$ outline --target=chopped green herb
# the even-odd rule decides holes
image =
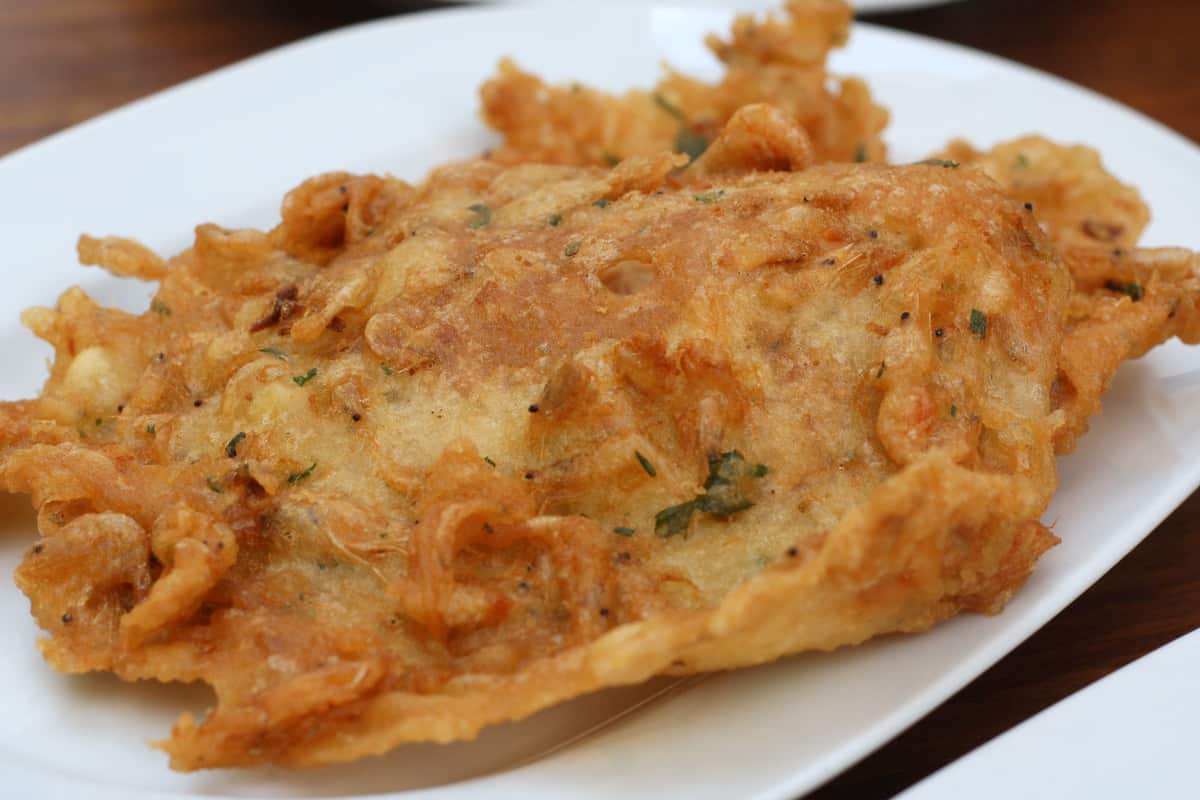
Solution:
[[[227,444],[225,448],[226,455],[230,458],[235,458],[237,455],[237,445],[246,438],[245,432],[237,432]]]
[[[277,348],[269,347],[259,348],[259,352],[271,355],[281,360],[288,360],[287,354]]]
[[[493,527],[490,523],[486,522],[482,526],[483,530],[488,534],[492,534],[495,532]]]
[[[685,116],[681,110],[669,101],[661,94],[655,93],[653,97],[655,103],[663,110],[681,122],[685,121]]]
[[[152,302],[151,307],[152,311],[161,315],[167,316],[172,313],[169,307],[158,300]]]
[[[950,407],[950,413],[951,417],[956,417],[958,412],[957,406],[953,404]]]
[[[1109,290],[1125,294],[1130,297],[1133,301],[1140,301],[1144,296],[1144,290],[1142,286],[1136,282],[1124,283],[1114,280],[1107,280],[1104,287]]]
[[[605,198],[601,198],[593,202],[593,206],[603,209],[610,205],[611,201]]]
[[[632,537],[636,531],[633,528],[625,527],[613,527],[613,532],[626,537]]]
[[[710,143],[707,136],[682,128],[675,141],[675,150],[689,156],[689,161],[694,161],[706,151]]]
[[[317,462],[313,462],[309,467],[301,472],[289,474],[287,481],[290,484],[294,484],[304,480],[311,476],[317,465]]]
[[[605,163],[609,166],[615,166],[619,164],[621,160],[621,158],[610,152],[604,152],[602,156]]]
[[[638,451],[635,450],[635,456],[647,474],[651,477],[655,477],[657,474],[656,470],[649,460],[642,454]]]
[[[856,145],[854,159],[856,163],[861,163],[866,162],[868,157],[866,144],[861,142]]]
[[[219,494],[223,493],[223,490],[219,484],[211,477],[207,477],[206,482],[209,489],[215,493]]]
[[[693,195],[694,200],[702,203],[711,204],[722,198],[725,194],[725,190],[712,190],[702,193]]]
[[[886,362],[881,362],[875,376],[877,379],[881,378],[885,371],[886,367]]]
[[[381,367],[385,375],[389,376],[393,375],[393,369],[384,363]]]
[[[564,250],[564,255],[567,257],[573,257],[579,252],[580,246],[580,241],[574,241],[569,243]]]
[[[970,313],[969,326],[971,333],[982,339],[986,336],[988,321],[987,315],[983,312],[973,308]]]
[[[674,535],[687,532],[692,515],[696,507],[696,501],[692,500],[663,509],[655,515],[655,534],[663,539]]]
[[[704,485],[705,493],[697,497],[695,501],[698,509],[705,512],[725,516],[750,508],[754,504],[746,498],[742,490],[741,479],[758,471],[748,467],[743,456],[737,451],[729,451],[717,456],[709,458],[709,475]]]
[[[303,386],[318,375],[318,370],[315,368],[311,368],[303,375],[295,376],[291,379],[299,386]]]
[[[1027,168],[1030,164],[1029,160],[1025,154],[1021,153],[1015,159],[1014,168],[1021,169]]]
[[[922,165],[936,166],[946,168],[956,168],[961,165],[958,161],[942,159],[927,159],[916,163]]]
[[[473,229],[478,229],[490,223],[492,213],[490,208],[484,204],[476,203],[468,207],[468,210],[472,211],[474,215],[468,223],[468,228]]]
[[[720,516],[728,516],[754,506],[744,493],[744,481],[748,478],[761,479],[768,474],[769,468],[761,464],[749,466],[739,451],[729,451],[719,455],[709,456],[709,474],[704,485],[704,492],[691,500],[662,510],[655,517],[655,531],[658,536],[665,538],[686,531],[695,510]]]
[[[482,458],[486,463],[493,467],[493,468],[496,467],[496,464],[490,457],[486,456]]]
[[[562,219],[562,214],[555,213],[548,218],[548,225],[552,227],[557,227],[561,223]]]
[[[151,435],[154,435],[156,431],[156,427],[152,424],[146,426],[146,432]]]

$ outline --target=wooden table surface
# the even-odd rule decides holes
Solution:
[[[403,3],[281,0],[5,0],[0,7],[0,154],[141,96],[269,48],[331,28],[395,12]],[[1200,492],[1190,499],[1103,579],[1022,646],[910,730],[811,796],[819,798],[889,796],[1049,705],[1157,647],[1200,626]],[[1194,140],[1200,140],[1200,55],[1194,36],[1200,29],[1200,4],[1189,0],[969,0],[931,9],[867,17],[873,22],[933,36],[988,51],[1055,73],[1137,108]]]

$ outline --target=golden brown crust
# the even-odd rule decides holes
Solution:
[[[843,0],[788,0],[786,18],[737,16],[728,42],[711,35],[706,43],[725,66],[725,75],[718,84],[708,84],[671,71],[652,92],[632,91],[616,97],[575,83],[553,88],[505,59],[496,75],[481,87],[483,119],[505,137],[503,143],[488,156],[502,164],[537,163],[599,166],[673,149],[697,156],[743,106],[766,103],[797,126],[805,142],[792,147],[806,152],[804,161],[884,161],[887,152],[880,135],[888,120],[887,111],[873,101],[865,84],[857,78],[838,78],[827,73],[825,62],[830,51],[846,42],[853,11]]]
[[[151,310],[137,317],[99,308],[77,290],[26,318],[58,351],[42,398],[7,410],[0,478],[6,490],[32,492],[44,538],[18,575],[49,638],[46,656],[61,670],[108,669],[127,679],[203,680],[215,686],[219,705],[202,722],[185,715],[164,747],[180,770],[272,762],[300,766],[346,760],[415,740],[453,741],[586,691],[654,676],[759,663],[797,650],[837,648],[886,631],[920,630],[962,609],[996,612],[1054,539],[1037,521],[1055,485],[1053,438],[1063,415],[1051,405],[1070,277],[1028,214],[977,173],[933,167],[817,166],[798,173],[675,172],[682,161],[669,155],[627,159],[616,171],[478,162],[444,168],[416,188],[388,179],[337,175],[308,180],[284,201],[284,223],[267,234],[199,227],[195,247],[170,261]],[[736,147],[756,126],[728,128],[730,165],[789,150],[789,123],[768,121],[761,146]]]

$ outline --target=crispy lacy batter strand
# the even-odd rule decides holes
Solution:
[[[1087,430],[1089,417],[1100,412],[1101,400],[1122,361],[1140,357],[1154,347],[1175,336],[1189,344],[1200,343],[1200,255],[1181,248],[1134,249],[1115,253],[1105,248],[1067,248],[1065,257],[1075,279],[1076,290],[1072,295],[1058,377],[1054,385],[1055,402],[1066,411],[1065,425],[1055,434],[1056,449],[1061,453],[1071,452],[1078,438]]]
[[[1149,220],[1149,212],[1136,189],[1119,181],[1103,168],[1099,155],[1094,149],[1080,145],[1061,145],[1039,136],[1028,136],[1000,144],[986,152],[980,152],[961,140],[952,141],[940,157],[979,168],[999,183],[1010,196],[1029,205],[1056,242],[1068,246],[1128,247],[1135,245]]]
[[[85,235],[78,240],[77,247],[78,258],[81,264],[100,266],[117,276],[132,277],[154,281],[160,280],[164,277],[167,267],[161,258],[143,245],[130,239],[115,237],[107,237],[100,239]]]
[[[1037,136],[1027,136],[982,152],[961,141],[952,142],[941,156],[982,170],[1000,184],[1004,191],[1034,216],[1060,248],[1075,285],[1068,308],[1059,374],[1053,386],[1055,407],[1064,410],[1063,424],[1054,437],[1058,453],[1069,453],[1088,428],[1088,418],[1100,412],[1101,400],[1121,363],[1137,357],[1174,336],[1192,345],[1200,340],[1200,322],[1195,309],[1200,295],[1200,264],[1195,253],[1181,248],[1135,248],[1150,213],[1135,189],[1119,181],[1103,168],[1099,155],[1089,147],[1061,145]]]
[[[506,139],[489,157],[503,164],[544,163],[576,165],[610,165],[635,155],[648,155],[671,149],[697,158],[726,123],[744,106],[766,102],[800,125],[804,142],[791,146],[806,161],[883,161],[887,152],[879,136],[889,119],[886,110],[874,103],[865,84],[857,78],[835,78],[825,70],[828,51],[846,43],[853,11],[841,0],[789,0],[786,19],[737,16],[728,42],[711,35],[707,45],[726,66],[725,78],[713,86],[671,71],[653,92],[634,91],[616,97],[576,84],[552,88],[507,60],[501,62],[498,74],[481,87],[483,118]]]
[[[203,720],[184,715],[163,747],[178,770],[271,763],[305,766],[352,759],[410,741],[452,741],[585,692],[654,676],[753,664],[802,650],[838,648],[883,632],[920,630],[962,609],[997,612],[1055,538],[1037,522],[1055,486],[1054,442],[1065,413],[1052,405],[1071,277],[1032,216],[978,172],[933,166],[819,165],[797,172],[746,172],[808,165],[797,122],[763,106],[739,112],[694,172],[675,154],[628,157],[614,170],[479,161],[440,169],[421,185],[340,174],[310,179],[286,197],[281,225],[267,233],[198,227],[194,248],[170,260],[154,302],[171,310],[129,315],[96,307],[79,289],[25,318],[57,351],[42,397],[4,408],[0,484],[33,495],[42,536],[17,573],[44,630],[47,660],[64,671],[109,670],[126,679],[206,680],[218,704]],[[1158,303],[1155,282],[1140,303]]]

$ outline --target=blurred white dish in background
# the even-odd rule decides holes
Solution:
[[[1200,662],[1200,630],[1180,638],[1078,692],[949,765],[899,796],[900,800],[1010,800],[1015,797],[1047,797],[1128,798],[1141,796],[1186,798],[1196,796],[1195,747],[1194,735],[1196,720],[1200,715],[1200,694],[1196,690],[1196,675]]]

